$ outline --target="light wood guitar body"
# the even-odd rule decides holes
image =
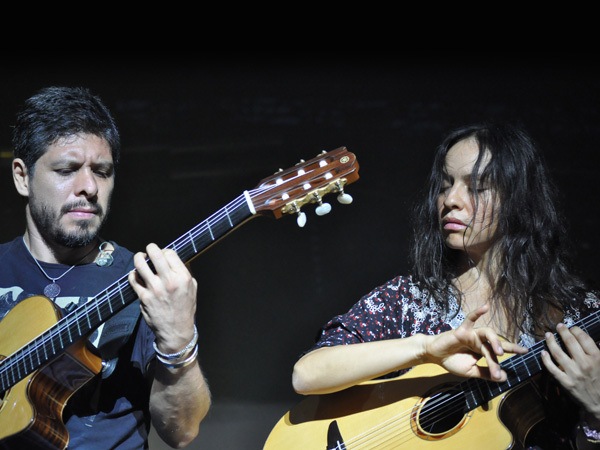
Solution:
[[[97,295],[62,317],[57,308],[47,298],[39,296],[28,298],[17,305],[0,321],[0,449],[65,449],[70,437],[62,421],[62,413],[66,402],[76,390],[101,371],[102,361],[86,348],[87,336],[110,318],[137,299],[126,274]],[[304,218],[302,208],[311,205],[324,206],[321,199],[330,194],[337,194],[341,204],[351,203],[351,198],[343,188],[359,179],[357,158],[343,146],[329,152],[323,152],[315,157],[263,179],[255,189],[247,191],[165,247],[175,251],[184,263],[189,262],[250,219],[263,215],[278,219],[286,215],[295,215]]]
[[[274,427],[265,444],[264,450],[330,450],[405,449],[410,450],[433,449],[453,450],[476,449],[520,449],[530,429],[543,418],[542,410],[534,406],[541,404],[534,383],[524,383],[469,411],[465,408],[462,392],[465,379],[449,374],[438,366],[425,364],[416,367],[403,376],[389,380],[368,382],[333,394],[309,396],[289,411]]]

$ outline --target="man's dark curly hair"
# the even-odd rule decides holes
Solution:
[[[107,108],[98,97],[93,95],[86,88],[50,87],[41,90],[26,101],[23,108],[17,115],[17,121],[13,131],[13,137],[14,157],[22,159],[29,171],[33,173],[37,161],[47,150],[49,146],[62,138],[79,134],[91,134],[106,139],[111,149],[114,166],[118,164],[120,153],[120,136],[112,116]]]

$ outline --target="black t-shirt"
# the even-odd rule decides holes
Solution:
[[[91,344],[100,348],[100,353],[106,353],[102,344],[109,337],[102,332],[111,324],[118,324],[113,329],[126,334],[133,332],[132,337],[123,345],[115,356],[118,362],[110,375],[98,375],[75,393],[68,402],[63,415],[70,437],[69,449],[99,449],[104,450],[116,448],[146,449],[150,422],[148,407],[150,386],[146,374],[147,365],[155,355],[152,344],[154,335],[139,314],[139,302],[137,300],[100,326],[89,338]],[[10,242],[0,245],[0,328],[2,318],[18,303],[34,295],[43,295],[44,288],[50,282],[37,265],[25,246],[21,236]],[[113,242],[115,249],[113,253],[114,262],[110,266],[100,267],[94,263],[77,266],[56,281],[62,290],[54,302],[61,308],[83,304],[129,272],[133,267],[133,253]],[[40,262],[43,269],[52,278],[61,276],[70,266]],[[118,323],[121,318],[128,323]]]

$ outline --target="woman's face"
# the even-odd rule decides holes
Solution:
[[[479,154],[479,147],[475,139],[466,139],[457,143],[451,147],[446,156],[442,188],[438,196],[438,218],[445,243],[450,248],[464,251],[473,259],[477,260],[483,257],[491,247],[494,241],[497,222],[497,197],[494,191],[485,181],[477,183],[477,192],[473,191],[471,184],[472,173]],[[490,154],[486,151],[478,172],[482,173],[490,158]]]

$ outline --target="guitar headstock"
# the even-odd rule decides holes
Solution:
[[[262,180],[257,187],[248,192],[254,204],[257,214],[271,214],[277,219],[286,214],[298,214],[298,225],[303,227],[305,220],[305,215],[300,209],[307,204],[317,204],[316,213],[320,215],[327,214],[331,208],[329,204],[322,201],[323,197],[331,193],[337,193],[339,203],[348,204],[352,202],[352,197],[344,192],[345,186],[359,179],[358,170],[359,166],[354,154],[349,152],[344,146],[331,151],[322,153],[307,161],[302,161],[287,170],[280,170],[273,175]]]

